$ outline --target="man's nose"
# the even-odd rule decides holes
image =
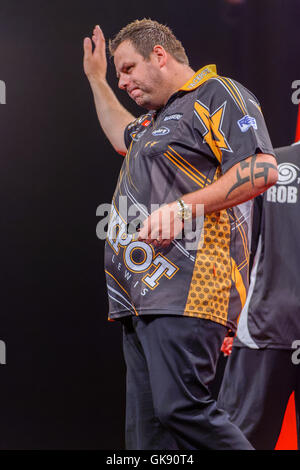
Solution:
[[[126,89],[128,86],[128,77],[125,76],[127,75],[121,74],[120,75],[118,85],[119,88],[123,90],[127,90]]]

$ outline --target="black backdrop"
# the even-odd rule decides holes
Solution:
[[[193,68],[197,69],[208,63],[216,63],[220,74],[237,79],[253,91],[261,102],[274,147],[282,146],[294,141],[297,110],[291,99],[293,81],[300,78],[298,54],[300,0],[249,0],[236,3],[222,0],[179,2],[173,1],[129,2],[102,2],[98,0],[38,0],[0,0],[0,79],[6,83],[6,104],[0,104],[0,160],[1,242],[0,339],[6,343],[6,364],[0,365],[0,449],[122,449],[124,417],[124,367],[121,350],[121,334],[119,325],[107,322],[107,304],[103,270],[103,242],[96,238],[96,207],[103,202],[110,202],[122,160],[112,149],[99,128],[88,82],[82,70],[82,41],[85,35],[90,35],[95,24],[102,25],[106,37],[111,37],[123,26],[136,18],[151,17],[170,26],[186,48]],[[108,73],[111,84],[125,106],[138,116],[140,109],[118,90],[112,64]]]

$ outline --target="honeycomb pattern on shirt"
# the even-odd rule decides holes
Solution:
[[[227,321],[228,307],[232,283],[231,276],[230,241],[231,236],[229,215],[226,210],[225,210],[205,216],[203,244],[202,248],[198,250],[196,258],[190,287],[185,308],[184,315],[208,319],[226,325]]]

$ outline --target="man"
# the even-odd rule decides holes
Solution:
[[[300,197],[299,193],[300,173],[300,144],[276,149],[279,176],[277,184],[255,200],[255,232],[253,239],[253,255],[255,254],[248,297],[240,317],[239,323],[231,354],[228,359],[219,396],[219,406],[227,410],[235,424],[239,426],[256,449],[271,450],[275,448],[280,432],[285,411],[290,395],[294,390],[296,407],[299,439],[300,377],[299,355],[300,337],[300,296],[299,267],[300,261],[299,238],[300,229],[299,222]],[[226,345],[225,351],[231,352]]]
[[[151,20],[135,20],[122,29],[109,44],[120,86],[139,105],[148,111],[137,120],[122,107],[106,81],[105,39],[99,26],[93,32],[94,52],[90,38],[84,39],[84,70],[90,82],[100,123],[109,140],[118,152],[126,155],[114,196],[106,247],[106,270],[111,320],[122,320],[124,333],[124,352],[127,370],[126,449],[252,449],[250,445],[238,428],[229,421],[227,414],[219,410],[209,391],[223,339],[228,330],[236,331],[236,319],[245,301],[247,289],[249,244],[248,235],[251,225],[251,199],[275,183],[277,176],[277,167],[268,133],[256,98],[242,86],[217,74],[215,66],[207,66],[196,72],[190,67],[183,47],[168,27]],[[199,206],[204,208],[204,227],[195,247],[190,248],[186,233],[186,223],[198,220]],[[133,205],[144,220],[138,233],[128,233],[136,214],[128,214]],[[128,203],[129,211],[124,210],[124,197]]]

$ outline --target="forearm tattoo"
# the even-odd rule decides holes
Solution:
[[[259,162],[261,161],[256,162],[257,158],[256,156],[253,156],[250,161],[241,161],[236,171],[236,181],[230,189],[227,194],[225,199],[227,199],[231,193],[233,191],[237,188],[249,182],[250,181],[253,188],[256,179],[263,177],[266,184],[268,180],[269,171],[272,169],[278,170],[274,164],[267,162]],[[240,172],[247,168],[250,168],[250,174],[244,177],[241,176]]]

